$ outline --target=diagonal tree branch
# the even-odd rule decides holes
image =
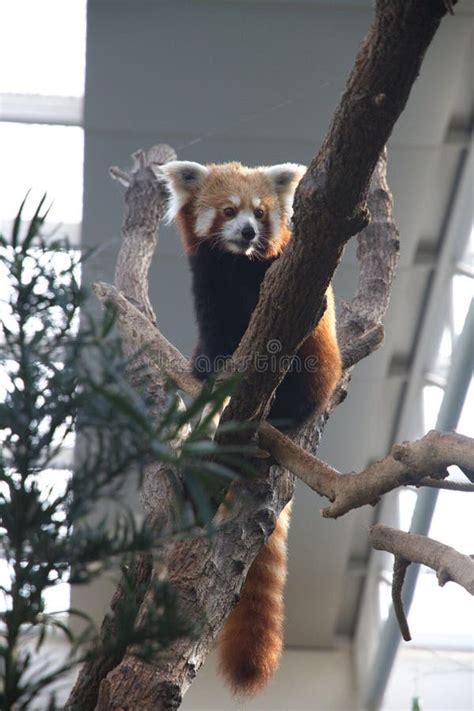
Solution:
[[[474,463],[474,439],[455,433],[430,432],[421,439],[417,441],[394,446],[388,456],[371,464],[363,472],[342,474],[293,443],[267,423],[262,423],[259,430],[261,446],[267,449],[281,465],[286,467],[318,493],[331,501],[330,505],[322,510],[322,516],[329,518],[337,518],[351,510],[368,504],[375,505],[383,495],[401,486],[411,485],[423,486],[428,476],[430,484],[433,476],[447,476],[446,468],[452,465],[463,466]]]
[[[405,105],[426,51],[446,10],[441,0],[377,0],[375,18],[355,61],[355,65],[323,145],[297,188],[294,206],[294,236],[282,257],[268,272],[249,326],[234,356],[237,362],[251,362],[255,353],[265,353],[270,339],[277,339],[281,344],[278,367],[261,374],[255,366],[247,369],[225,415],[226,419],[259,420],[265,415],[269,399],[285,373],[285,365],[320,318],[324,307],[324,295],[348,239],[368,223],[366,198],[372,172],[397,120]]]
[[[128,343],[133,346],[133,353],[146,353],[149,368],[171,379],[179,389],[194,397],[198,395],[202,388],[202,383],[193,376],[190,362],[182,353],[163,336],[157,325],[151,323],[147,316],[131,302],[114,286],[101,282],[94,284],[94,291],[97,297],[102,303],[110,305],[115,311],[117,322]]]

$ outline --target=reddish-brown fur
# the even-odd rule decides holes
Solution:
[[[199,244],[199,239],[195,234],[194,229],[195,217],[193,203],[189,202],[180,210],[175,220],[179,229],[185,251],[188,256],[195,254]]]
[[[229,616],[218,639],[219,667],[229,686],[237,696],[253,695],[265,686],[277,670],[283,646],[283,595],[286,576],[286,545],[291,509],[289,504],[280,515],[275,529],[253,562],[243,587],[239,603]],[[316,412],[323,413],[341,376],[341,361],[335,333],[333,296],[331,287],[327,294],[327,308],[317,327],[300,348],[299,355],[312,371],[307,373],[308,383],[314,398]]]
[[[258,554],[249,571],[242,590],[240,600],[228,618],[221,632],[218,642],[219,668],[234,693],[239,696],[252,695],[259,691],[272,677],[278,666],[283,644],[283,592],[286,575],[286,543],[291,507],[289,503],[280,515],[273,533]]]
[[[265,685],[277,669],[283,645],[283,595],[286,573],[286,544],[291,505],[288,505],[281,514],[274,531],[258,554],[248,572],[239,602],[226,621],[219,638],[219,668],[234,693],[241,696],[254,694]],[[282,251],[290,239],[287,194],[277,188],[261,169],[252,170],[235,163],[207,166],[208,173],[188,189],[187,184],[177,179],[176,190],[188,193],[175,216],[187,255],[194,258],[203,239],[213,240],[213,236],[219,233],[224,220],[223,211],[229,204],[229,196],[238,195],[245,210],[252,206],[252,197],[258,195],[266,213],[261,223],[270,238],[265,246],[265,257],[270,260]],[[326,292],[327,307],[317,327],[308,337],[297,353],[304,364],[305,380],[315,413],[323,413],[341,376],[341,361],[336,336],[333,292],[331,285]],[[210,208],[215,209],[215,218],[205,237],[197,236],[195,227],[198,213]],[[269,218],[272,211],[279,219],[278,234]],[[296,174],[293,183],[289,185],[286,192],[292,194],[299,178]]]
[[[307,365],[308,383],[315,405],[315,413],[322,414],[329,404],[331,396],[341,377],[342,371],[341,358],[336,335],[334,298],[331,285],[326,292],[327,307],[316,328],[308,337],[300,348],[299,355]]]

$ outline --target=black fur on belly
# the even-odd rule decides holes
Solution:
[[[233,354],[246,330],[252,313],[257,303],[261,284],[268,269],[277,258],[268,259],[264,261],[252,260],[245,256],[223,252],[203,242],[190,260],[195,311],[198,325],[198,342],[192,357],[194,375],[202,381],[223,367],[225,359]],[[305,420],[314,411],[314,404],[309,395],[305,371],[288,373],[278,389],[270,411],[269,419],[282,426],[292,426]]]

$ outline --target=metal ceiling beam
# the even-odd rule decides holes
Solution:
[[[440,306],[446,303],[447,296],[446,290],[472,228],[472,189],[474,182],[474,151],[471,144],[470,150],[465,153],[453,191],[454,198],[443,229],[444,234],[437,264],[434,271],[426,306],[420,320],[420,327],[417,332],[417,341],[411,371],[400,414],[393,438],[393,443],[422,436],[424,432],[413,432],[413,414],[420,406],[420,396],[426,372],[429,367],[429,360],[435,350],[441,334],[440,321]]]
[[[0,97],[0,121],[13,122],[58,125],[81,126],[83,119],[83,97],[52,96],[48,95],[3,93]]]

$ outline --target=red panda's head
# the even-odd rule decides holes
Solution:
[[[306,170],[304,166],[288,163],[267,167],[249,168],[237,163],[202,165],[198,163],[185,161],[172,161],[161,167],[166,178],[170,194],[167,219],[177,221],[188,254],[194,254],[200,242],[206,240],[218,249],[236,254],[260,258],[276,256],[290,239],[289,224],[291,217],[294,192],[299,181]]]

